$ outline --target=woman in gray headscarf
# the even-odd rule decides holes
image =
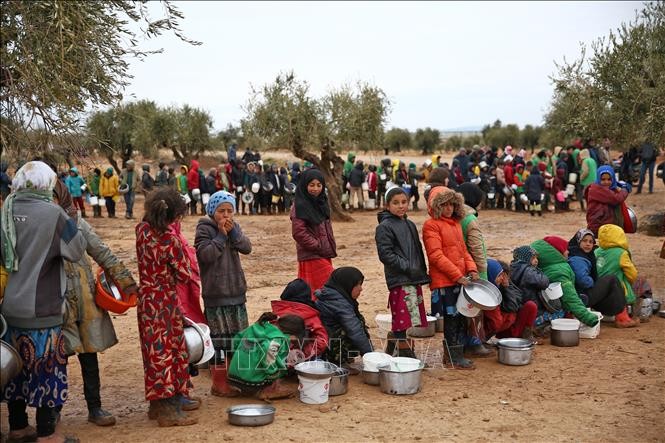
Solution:
[[[33,161],[25,164],[17,173],[12,182],[12,192],[2,206],[2,230],[1,242],[2,264],[10,274],[1,307],[2,314],[6,320],[8,327],[3,339],[17,350],[23,362],[23,370],[3,387],[2,399],[8,403],[10,439],[25,441],[39,437],[46,438],[54,435],[57,419],[56,408],[64,403],[67,397],[67,382],[65,344],[62,331],[65,276],[62,259],[78,262],[85,251],[86,242],[73,220],[58,206],[53,203],[53,192],[58,176],[42,161]],[[28,425],[27,406],[36,407],[37,430]]]

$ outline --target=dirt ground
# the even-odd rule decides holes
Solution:
[[[194,380],[194,394],[204,399],[201,409],[193,413],[200,420],[197,425],[184,428],[160,428],[147,418],[135,309],[126,315],[113,317],[120,343],[100,356],[103,406],[116,415],[118,423],[109,429],[87,424],[78,359],[70,358],[70,396],[62,415],[61,431],[89,442],[341,441],[622,441],[665,441],[665,319],[656,317],[634,329],[619,330],[603,322],[599,339],[582,340],[579,347],[559,348],[544,344],[536,348],[532,364],[522,367],[501,366],[495,357],[476,360],[476,371],[450,371],[437,365],[424,371],[422,391],[414,396],[392,396],[381,393],[378,387],[363,384],[360,377],[351,377],[347,395],[331,397],[328,406],[340,406],[335,411],[301,403],[297,398],[273,402],[278,411],[273,425],[255,428],[238,428],[228,424],[225,411],[229,406],[256,400],[219,398],[209,395],[210,377],[204,370]],[[242,258],[249,285],[248,298],[250,321],[256,320],[297,273],[297,263],[287,215],[270,216],[240,216],[236,218],[253,243],[253,254]],[[355,222],[333,224],[339,250],[334,266],[353,265],[362,270],[366,277],[360,307],[372,328],[371,332],[376,338],[375,314],[386,312],[387,292],[373,237],[376,224],[375,212],[353,212]],[[513,248],[552,233],[569,239],[585,223],[584,214],[577,210],[564,214],[546,214],[542,219],[504,211],[482,211],[479,218],[490,257],[509,260]],[[636,234],[629,236],[633,258],[641,274],[651,280],[657,299],[665,300],[665,260],[657,258],[664,238]],[[136,273],[134,222],[106,219],[88,219],[119,257]],[[639,216],[665,207],[665,188],[660,180],[654,194],[632,195],[629,200]],[[439,361],[441,349],[441,333],[432,338],[419,340],[417,347],[429,362]],[[198,217],[187,217],[182,228],[192,244]],[[409,214],[420,230],[427,215],[423,210]],[[6,408],[2,405],[2,430],[8,430]],[[117,212],[123,215],[122,203]],[[428,307],[429,291],[425,291]]]

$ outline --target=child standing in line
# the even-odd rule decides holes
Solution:
[[[336,244],[330,219],[330,210],[325,189],[325,181],[319,169],[309,169],[301,174],[295,195],[295,202],[290,213],[290,217],[292,224],[292,236],[295,240],[298,263],[298,277],[306,281],[310,286],[314,300],[314,292],[322,287],[328,279],[333,271],[332,258],[336,257]]]
[[[72,167],[69,171],[69,175],[65,181],[68,190],[73,200],[74,205],[81,211],[81,217],[86,218],[85,208],[83,201],[83,192],[82,186],[86,184],[82,177],[81,178],[76,167]]]
[[[187,179],[188,169],[186,165],[181,165],[180,170],[180,174],[176,178],[176,186],[179,193],[183,195],[188,194],[188,190]]]
[[[423,226],[423,239],[430,267],[432,299],[432,313],[444,316],[444,351],[446,355],[446,361],[452,364],[453,368],[464,369],[474,369],[473,361],[464,358],[463,350],[467,335],[466,331],[467,323],[466,318],[456,310],[456,303],[461,291],[461,287],[468,284],[467,273],[474,281],[479,278],[476,265],[466,248],[460,223],[464,215],[464,199],[462,195],[444,187],[436,187],[431,189],[428,201],[428,210],[430,217]]]
[[[249,254],[251,250],[251,242],[243,233],[238,223],[233,220],[236,205],[235,196],[225,191],[218,191],[211,196],[206,208],[208,217],[200,218],[196,229],[195,242],[196,254],[200,268],[203,295],[206,316],[217,357],[225,359],[221,362],[216,358],[210,369],[212,381],[211,394],[219,396],[234,396],[238,394],[237,390],[228,385],[227,374],[227,363],[231,361],[233,350],[233,337],[240,331],[248,327],[248,318],[246,306],[246,295],[247,285],[239,254]]]
[[[628,304],[633,304],[633,323],[637,322],[639,315],[639,300],[635,295],[632,285],[636,280],[638,276],[638,271],[631,259],[628,242],[625,233],[621,227],[611,224],[607,224],[600,227],[598,239],[599,247],[595,250],[597,273],[599,278],[609,275],[616,276],[624,290],[627,305]],[[627,310],[625,308],[618,316],[626,317]]]
[[[525,191],[529,201],[529,211],[531,216],[535,216],[535,213],[542,217],[542,197],[545,187],[545,182],[543,176],[541,175],[538,167],[533,167],[530,175],[526,179],[524,185]]]
[[[411,342],[407,340],[406,330],[410,327],[424,326],[427,322],[421,285],[429,283],[426,264],[417,229],[414,223],[406,218],[409,198],[401,187],[393,187],[385,193],[386,208],[377,214],[379,224],[376,228],[375,237],[379,259],[383,263],[386,282],[389,292],[389,302],[392,318],[392,331],[388,336],[386,353],[393,355],[396,346],[400,356],[415,358]]]
[[[177,191],[169,188],[160,188],[151,194],[145,204],[145,214],[143,220],[136,227],[136,247],[140,285],[137,308],[138,326],[144,369],[146,399],[150,401],[149,416],[157,419],[159,426],[179,426],[196,424],[198,420],[187,415],[183,408],[183,399],[187,397],[190,378],[184,332],[184,318],[178,306],[176,283],[189,281],[191,274],[191,264],[177,237],[170,231],[169,226],[186,213],[187,207]]]
[[[377,169],[375,165],[371,164],[368,168],[367,180],[368,186],[368,199],[371,201],[376,199],[376,194],[378,187],[378,182]]]

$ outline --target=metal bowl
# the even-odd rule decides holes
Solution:
[[[483,310],[490,310],[495,308],[501,304],[502,298],[501,293],[497,287],[488,281],[478,279],[480,280],[474,280],[465,286],[463,286],[463,293],[466,299],[475,306]]]
[[[331,378],[332,376],[338,368],[337,366],[331,363],[322,361],[307,361],[297,364],[294,368],[299,376],[310,379],[322,379]]]
[[[244,404],[233,406],[227,409],[228,418],[229,424],[240,426],[260,426],[269,424],[273,422],[276,410],[275,407],[263,404]]]
[[[329,388],[328,396],[333,396],[342,395],[346,393],[348,389],[348,384],[349,370],[344,368],[340,368],[338,367],[332,376]]]
[[[21,358],[17,351],[10,345],[7,342],[0,340],[0,389],[4,389],[6,384],[21,372],[23,365]]]
[[[628,229],[627,228],[626,233],[633,233],[637,232],[638,222],[636,214],[632,208],[628,207],[626,207],[632,229]]]
[[[363,370],[362,373],[363,381],[365,384],[377,386],[380,384],[379,376],[379,372],[372,372]]]
[[[379,381],[381,392],[393,395],[409,395],[417,393],[421,390],[422,382],[422,371],[425,365],[421,362],[417,369],[402,371],[394,370],[394,366],[390,364],[383,365],[378,367],[379,371]]]

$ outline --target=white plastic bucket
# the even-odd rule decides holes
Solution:
[[[210,194],[208,193],[203,193],[201,197],[202,200],[201,200],[204,205],[208,205],[207,204],[210,198]]]
[[[512,191],[510,187],[506,186],[503,187],[503,192],[506,196],[510,196],[512,195]]]
[[[189,205],[191,201],[191,199],[188,194],[181,194],[181,198],[184,200],[185,204]]]
[[[459,312],[466,317],[472,318],[477,316],[480,311],[480,309],[467,300],[461,291],[457,300],[456,307]]]
[[[361,185],[362,190],[364,191],[368,191],[369,189],[368,184],[367,182],[363,182]]]
[[[599,321],[594,327],[590,327],[582,323],[579,330],[579,337],[587,339],[594,339],[599,336],[600,331],[601,321],[603,317],[602,313],[588,309],[590,312],[598,317]]]
[[[105,206],[106,202],[106,199],[104,197],[100,197],[98,202],[99,204],[99,206]]]
[[[392,314],[377,314],[375,318],[376,323],[378,328],[377,335],[380,338],[387,338],[387,334],[391,331],[392,327]]]
[[[86,192],[87,188],[87,185],[86,184],[82,184],[80,188],[82,192]]]
[[[91,206],[95,206],[99,205],[99,200],[97,196],[90,196],[90,204]]]
[[[553,300],[558,299],[562,297],[563,293],[562,287],[560,282],[552,282],[544,291],[546,296],[549,300]]]
[[[570,319],[563,318],[559,319],[555,319],[551,321],[551,328],[555,330],[579,330],[581,324],[579,320],[575,319]]]
[[[393,359],[390,355],[383,352],[370,352],[363,355],[363,371],[368,372],[378,372],[378,366],[388,363]]]
[[[573,184],[575,184],[577,180],[577,176],[578,177],[576,173],[569,173],[568,179],[568,183]]]
[[[376,207],[376,203],[374,199],[370,199],[365,202],[366,208],[370,210],[374,210]]]
[[[529,200],[526,194],[520,194],[520,201],[524,204],[530,203],[529,202]]]
[[[575,191],[575,185],[573,184],[568,184],[566,187],[566,193],[569,197],[570,196],[574,195]]]
[[[298,375],[299,383],[300,400],[304,403],[309,404],[322,404],[327,402],[329,397],[329,390],[331,377],[320,379],[313,379],[307,378],[301,375]]]

